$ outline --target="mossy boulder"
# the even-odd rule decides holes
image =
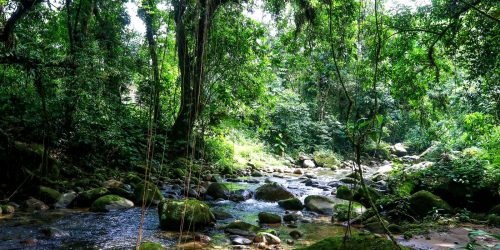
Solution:
[[[135,186],[135,185],[144,181],[144,178],[142,178],[137,174],[133,172],[128,172],[125,178],[126,183],[129,183]]]
[[[348,178],[352,178],[358,180],[362,179],[361,178],[359,173],[357,172],[359,171],[356,171],[351,173],[345,176]]]
[[[378,191],[373,188],[369,187],[366,187],[366,191],[362,188],[358,188],[355,193],[353,197],[353,200],[358,202],[360,203],[367,208],[370,207],[369,196],[375,205],[378,199],[383,196]]]
[[[487,220],[488,224],[489,224],[493,226],[498,227],[500,226],[500,215],[494,214],[490,214],[488,217],[488,222]]]
[[[360,182],[356,179],[348,177],[344,177],[346,178],[341,178],[339,181],[346,184],[356,184]]]
[[[319,166],[328,168],[335,169],[339,166],[341,162],[337,159],[336,155],[332,152],[326,151],[317,151],[315,152],[314,152],[313,156],[315,163]]]
[[[338,203],[340,204],[335,204],[333,207],[333,219],[335,219],[337,221],[347,221],[348,219],[349,218],[351,219],[355,218],[360,215],[359,211],[355,208],[355,204],[352,205],[351,209],[350,213],[351,211],[350,218],[349,216],[348,218],[349,213],[349,206],[350,205],[346,204]]]
[[[275,202],[275,201],[286,200],[284,199],[294,198],[294,195],[284,187],[276,183],[268,183],[263,185],[258,188],[257,189],[255,193],[255,199],[259,200]]]
[[[92,189],[79,193],[75,199],[71,202],[70,207],[90,207],[93,202],[100,197],[104,196],[108,194],[109,194],[109,190],[103,187],[99,187],[101,188],[96,188]]]
[[[11,214],[15,212],[15,207],[10,205],[1,205],[0,208],[3,214]]]
[[[336,191],[336,197],[340,199],[348,200],[352,200],[354,195],[351,189],[344,185],[340,186],[339,186]]]
[[[374,233],[385,233],[384,225],[386,228],[389,224],[388,221],[383,218],[382,219],[382,223],[380,222],[376,216],[372,216],[363,222],[364,226],[364,228]],[[383,222],[383,226],[382,224]]]
[[[435,195],[430,192],[423,190],[417,192],[410,196],[409,202],[412,210],[417,214],[421,216],[425,216],[434,209],[438,209],[449,213],[452,209],[446,201],[442,200],[439,196]]]
[[[40,199],[45,202],[49,204],[52,204],[58,201],[61,197],[61,193],[56,190],[49,187],[44,186],[40,186],[39,189]]]
[[[93,202],[90,208],[91,211],[98,212],[105,212],[124,209],[130,208],[134,206],[133,202],[122,197],[117,195],[106,195],[99,198]]]
[[[281,223],[282,221],[282,220],[281,216],[276,214],[265,212],[260,212],[258,215],[259,221],[260,223],[267,224],[272,224]]]
[[[161,250],[165,249],[160,243],[150,242],[142,242],[139,248],[139,250]]]
[[[392,250],[401,249],[406,250],[410,248],[402,246],[398,247],[394,245],[394,243],[389,240],[385,238],[373,235],[363,235],[354,235],[344,241],[344,236],[329,237],[315,243],[307,247],[298,249],[305,250]]]
[[[305,198],[304,203],[306,208],[312,211],[323,214],[332,214],[333,212],[333,208],[334,200],[331,198],[326,196],[318,195],[310,195]]]
[[[225,227],[225,229],[236,229],[249,232],[253,232],[256,233],[260,231],[260,227],[257,226],[246,222],[237,220],[237,221],[232,222]]]
[[[410,180],[406,180],[402,182],[395,188],[396,193],[400,194],[402,196],[408,196],[412,193],[415,188],[415,184],[414,181]]]
[[[149,182],[141,183],[137,184],[135,189],[134,192],[135,200],[136,204],[142,204],[144,200],[147,204],[157,204],[164,199],[164,198],[158,187],[153,183],[148,181]]]
[[[217,199],[219,198],[226,199],[229,197],[230,191],[226,186],[226,185],[219,183],[216,182],[212,183],[208,186],[206,194],[209,195],[214,198]]]
[[[225,220],[230,218],[234,218],[232,217],[234,216],[229,213],[221,210],[212,210],[212,212],[217,220]]]
[[[395,224],[391,224],[388,226],[388,230],[392,233],[396,234],[400,234],[404,232],[404,229],[400,226]]]
[[[296,213],[290,213],[286,214],[283,216],[283,220],[286,222],[298,221],[299,219],[303,217],[302,213],[298,212],[294,212]]]
[[[158,211],[160,222],[160,227],[163,229],[178,230],[182,227],[185,230],[192,229],[191,230],[210,225],[215,222],[215,218],[210,210],[208,205],[201,201],[193,199],[179,200],[174,200],[168,199],[159,203],[158,207]]]
[[[287,199],[278,201],[278,205],[284,209],[289,210],[302,210],[304,206],[300,200],[301,199],[295,198],[289,198],[291,199]]]

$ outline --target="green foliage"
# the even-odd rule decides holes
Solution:
[[[223,173],[229,173],[233,171],[235,162],[234,161],[234,146],[223,137],[219,136],[220,137],[210,137],[205,140],[204,153],[204,157],[207,162],[213,164]]]

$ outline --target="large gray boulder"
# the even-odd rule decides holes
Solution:
[[[334,201],[332,198],[326,196],[318,195],[310,195],[305,198],[304,203],[306,208],[314,212],[316,212],[322,214],[327,214],[331,215],[333,213],[333,209]]]
[[[284,187],[276,183],[268,183],[263,185],[258,188],[257,189],[255,193],[255,199],[260,200],[269,201],[273,202],[287,199],[295,197],[294,196],[294,195]]]
[[[393,145],[390,149],[392,153],[399,157],[405,156],[408,153],[405,147],[402,143],[398,143],[394,145]]]
[[[223,198],[221,199],[226,199],[229,197],[230,191],[226,186],[220,183],[216,182],[215,182],[213,183],[212,183],[208,186],[206,194],[216,199]]]

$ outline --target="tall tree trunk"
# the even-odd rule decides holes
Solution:
[[[78,54],[85,46],[85,38],[88,34],[89,23],[93,13],[94,3],[93,5],[94,0],[80,0],[74,11],[73,8],[73,0],[66,0],[65,5],[67,13],[67,20],[68,35],[70,46],[69,55],[70,61],[73,66],[69,68],[69,74],[71,78],[68,82],[68,84],[65,95],[66,100],[63,109],[64,114],[63,129],[66,134],[68,134],[73,131],[74,123],[74,119],[73,117],[77,107],[78,99],[78,63]]]
[[[185,0],[178,0],[174,2],[174,12],[176,27],[176,36],[178,60],[181,80],[181,103],[179,112],[173,126],[169,132],[169,146],[170,155],[187,155],[190,151],[189,143],[191,140],[192,132],[199,115],[203,110],[202,93],[204,85],[204,62],[209,30],[212,18],[217,8],[227,1],[199,0],[196,6],[199,8],[195,20],[190,23],[186,23],[185,16],[188,5]],[[192,25],[196,27],[191,37],[194,37],[194,52],[192,56],[188,49],[189,45],[188,34],[186,33],[188,25]]]
[[[161,109],[160,102],[160,92],[161,86],[159,72],[159,68],[157,50],[157,44],[154,36],[156,32],[154,28],[153,17],[156,7],[155,3],[151,0],[147,0],[143,10],[144,12],[144,19],[146,27],[146,37],[148,44],[150,55],[152,63],[153,77],[153,93],[152,97],[153,105],[152,109],[153,115],[153,127],[156,128],[160,118]]]

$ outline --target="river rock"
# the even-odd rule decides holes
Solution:
[[[214,182],[209,185],[207,189],[207,194],[211,196],[215,199],[219,199],[219,198],[223,199],[227,199],[229,196],[229,189],[223,184],[216,182]]]
[[[49,187],[41,186],[39,188],[40,199],[50,204],[52,204],[56,202],[60,199],[61,195],[61,193],[56,190]]]
[[[302,237],[303,235],[300,231],[296,230],[294,230],[290,232],[289,235],[294,239],[298,239]]]
[[[226,228],[224,231],[229,234],[236,235],[237,235],[248,237],[255,237],[256,235],[256,233],[239,229],[235,228]]]
[[[68,207],[71,202],[75,199],[77,195],[76,194],[74,191],[70,191],[70,192],[62,194],[60,198],[54,205],[55,208],[64,208]]]
[[[365,221],[364,222],[364,228],[374,233],[385,233],[385,231],[384,226],[386,227],[390,224],[386,220],[382,218],[382,223],[381,223],[380,222],[376,216],[373,216]],[[382,225],[382,224],[383,223],[385,225]]]
[[[11,214],[15,212],[16,208],[14,206],[10,205],[1,205],[0,207],[0,211],[1,210],[3,214]]]
[[[294,212],[286,214],[283,216],[283,220],[287,222],[293,222],[298,221],[301,217],[302,219],[303,214],[299,211],[295,212]]]
[[[303,209],[303,205],[300,199],[294,197],[289,199],[283,200],[278,201],[278,205],[283,208],[287,210],[301,210]]]
[[[251,174],[252,177],[262,177],[263,176],[262,172],[258,171],[253,171]]]
[[[293,172],[293,174],[302,175],[303,173],[304,172],[300,169],[295,169]]]
[[[153,183],[148,181],[137,184],[135,190],[134,189],[135,200],[138,205],[142,204],[143,200],[148,204],[157,204],[164,199],[164,198],[158,187]]]
[[[202,243],[197,241],[192,241],[190,242],[189,242],[178,244],[176,249],[189,250],[196,250],[203,249],[205,248],[205,244]]]
[[[93,202],[94,201],[100,197],[109,194],[109,190],[107,188],[101,187],[100,188],[96,188],[85,191],[78,194],[75,199],[71,202],[69,206],[72,207],[89,207]]]
[[[213,213],[216,220],[225,220],[231,218],[233,218],[234,217],[230,214],[224,211],[218,210],[212,210],[212,214]]]
[[[276,214],[265,212],[260,212],[258,215],[259,221],[260,223],[267,224],[272,224],[281,223],[282,221],[282,220],[281,216]]]
[[[313,168],[315,167],[315,163],[311,160],[309,159],[307,159],[303,161],[301,166],[303,167],[301,168]]]
[[[316,212],[322,214],[332,214],[333,212],[333,208],[334,200],[329,197],[324,196],[320,195],[311,195],[306,197],[304,202],[305,206],[305,207],[314,212]]]
[[[288,199],[294,197],[294,195],[284,187],[276,183],[270,183],[262,185],[258,188],[257,189],[255,193],[255,199],[259,200],[270,201],[275,202],[276,201]]]
[[[259,233],[255,236],[254,241],[255,242],[259,243],[260,242],[264,242],[270,245],[276,245],[281,243],[281,240],[276,236],[272,234],[266,232],[262,232],[260,233]]]
[[[433,208],[441,209],[447,212],[451,211],[451,208],[446,201],[442,200],[440,197],[429,192],[424,190],[421,190],[411,195],[409,201],[411,209],[421,216],[426,216]]]
[[[101,197],[94,201],[91,206],[90,211],[99,212],[106,212],[130,208],[134,206],[133,202],[122,197],[115,195],[108,195]]]
[[[246,190],[240,189],[242,190],[237,190],[231,193],[229,197],[229,200],[236,202],[239,202],[247,200],[253,197],[253,192]]]
[[[109,189],[112,188],[122,188],[124,184],[120,181],[112,179],[108,180],[102,183],[102,186]]]
[[[160,220],[160,228],[165,229],[179,230],[182,224],[184,231],[190,227],[198,228],[210,225],[215,222],[215,218],[210,210],[208,205],[201,201],[193,199],[187,199],[185,200],[165,200],[159,203],[158,208],[158,212]]]
[[[27,209],[32,210],[46,210],[50,208],[43,202],[39,200],[32,197],[31,197],[25,201],[25,205]]]
[[[346,184],[355,184],[359,182],[359,181],[353,178],[347,177],[340,179],[339,181]]]
[[[341,186],[339,186],[336,191],[336,197],[340,199],[348,200],[352,200],[353,198],[353,194],[352,190],[350,190],[347,186],[343,185]]]
[[[232,241],[230,242],[234,245],[248,245],[252,243],[252,241],[246,238],[239,236],[235,237],[231,240]]]
[[[57,228],[53,227],[48,227],[46,228],[42,228],[40,231],[45,237],[50,238],[57,238],[66,237],[70,235],[69,233]]]
[[[402,143],[398,143],[394,145],[390,148],[391,153],[392,153],[399,157],[405,156],[407,153],[407,151],[405,147]]]
[[[152,242],[142,242],[139,248],[139,250],[161,250],[165,249],[160,243]]]
[[[249,232],[253,232],[255,233],[259,231],[260,229],[260,227],[254,225],[246,222],[237,220],[237,221],[232,222],[225,227],[225,229],[237,229]]]

